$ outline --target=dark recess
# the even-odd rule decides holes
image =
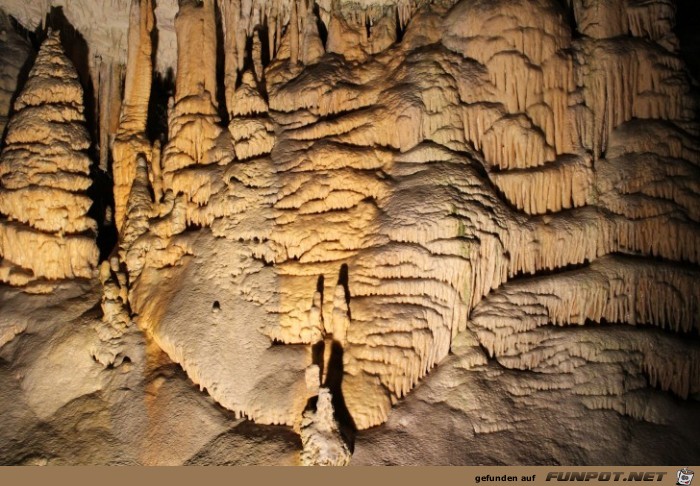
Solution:
[[[680,41],[681,55],[687,66],[690,73],[694,79],[696,93],[698,90],[698,81],[700,77],[700,3],[696,0],[677,0],[676,27],[676,33]],[[696,110],[696,119],[700,118]]]
[[[148,139],[152,143],[159,139],[164,147],[168,139],[168,99],[174,95],[175,87],[174,74],[172,69],[168,69],[166,73],[162,74],[154,70],[149,101],[146,132]]]
[[[314,3],[313,9],[314,15],[315,13],[317,27],[320,39],[325,48],[326,46],[328,34],[326,25],[323,22],[320,17],[320,13],[318,4]],[[283,32],[277,32],[277,36],[281,36]]]
[[[168,137],[168,101],[170,97],[174,95],[175,87],[173,68],[169,68],[165,74],[160,73],[155,69],[159,38],[157,26],[155,24],[151,32],[153,74],[149,101],[146,134],[151,144],[159,139],[164,146]]]
[[[11,118],[14,111],[14,103],[22,88],[25,84],[28,78],[29,73],[34,64],[39,43],[38,42],[36,33],[25,29],[13,16],[8,16],[11,25],[15,32],[16,32],[27,41],[32,48],[31,52],[21,69],[18,76],[17,83],[17,88],[11,100],[10,105],[9,118]],[[0,149],[4,148],[4,141],[5,133],[0,133]]]
[[[354,452],[354,445],[357,432],[357,427],[345,403],[342,390],[342,382],[344,375],[343,357],[344,351],[342,345],[338,342],[334,340],[331,345],[332,346],[325,385],[330,391],[332,395],[332,402],[335,414],[335,418],[338,423],[341,435],[348,446],[351,452]]]
[[[399,12],[397,8],[396,10],[395,19],[396,37],[396,41],[397,43],[401,43],[404,35],[404,29],[402,29],[400,19]]]
[[[225,78],[225,52],[223,26],[223,21],[218,2],[215,2],[215,14],[216,36],[217,48],[216,57],[216,73],[217,93],[218,113],[224,127],[229,124],[228,108],[226,105]],[[235,56],[235,53],[230,54]]]

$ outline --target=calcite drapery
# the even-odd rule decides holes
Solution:
[[[332,393],[348,406],[345,426],[366,429],[387,421],[390,409],[452,351],[464,371],[482,367],[532,371],[506,383],[509,394],[520,397],[556,388],[580,397],[581,407],[609,409],[644,420],[658,416],[639,391],[655,386],[685,398],[700,392],[699,351],[687,336],[697,332],[699,290],[698,133],[690,82],[678,55],[668,0],[571,0],[573,19],[557,0],[450,0],[429,2],[183,1],[171,19],[178,37],[175,85],[163,150],[145,137],[153,60],[155,25],[163,25],[151,1],[132,1],[125,97],[113,150],[120,257],[129,275],[128,284],[118,265],[103,266],[105,314],[125,322],[124,285],[128,285],[128,303],[142,329],[219,405],[261,423],[300,426],[309,400],[305,383],[310,365],[318,367],[323,388],[331,372],[330,348],[339,347],[332,365],[343,381]],[[473,427],[476,432],[494,432],[510,426],[496,413]]]
[[[221,10],[228,44],[225,81],[231,150],[216,125],[215,96],[205,88],[215,66],[211,64],[178,80],[163,168],[174,192],[185,195],[188,224],[201,230],[177,237],[191,244],[194,259],[181,260],[184,269],[145,265],[143,280],[133,285],[133,304],[159,343],[220,403],[259,422],[298,424],[304,402],[296,395],[255,388],[256,379],[232,385],[217,368],[242,369],[238,353],[256,354],[262,376],[277,367],[280,348],[259,342],[261,332],[271,341],[287,343],[291,375],[284,378],[288,390],[303,390],[303,373],[319,335],[341,329],[344,352],[342,393],[356,427],[363,429],[384,421],[391,406],[448,353],[459,332],[473,332],[500,362],[515,366],[514,347],[526,321],[507,318],[508,309],[491,310],[491,292],[519,274],[558,270],[620,253],[697,261],[698,230],[693,221],[694,187],[677,190],[664,171],[691,170],[684,161],[672,161],[637,179],[651,199],[642,204],[620,182],[628,154],[616,151],[621,136],[631,151],[630,118],[673,120],[664,126],[682,140],[691,118],[684,101],[674,101],[666,111],[657,107],[659,99],[690,100],[676,54],[660,46],[642,48],[635,38],[573,38],[562,8],[554,1],[527,2],[464,0],[453,5],[431,4],[412,14],[400,43],[395,43],[384,23],[395,21],[393,8],[375,10],[371,21],[347,6],[333,9],[327,19],[329,53],[304,54],[316,41],[304,46],[309,3],[292,2],[286,34],[269,46],[270,65],[261,69],[260,34],[249,22],[264,21],[235,2]],[[569,297],[566,285],[547,290],[572,301],[568,313],[558,307],[541,324],[605,319],[637,322],[628,311],[585,307],[579,294]],[[656,307],[640,314],[639,319],[683,327],[695,312],[670,312],[677,304],[661,287],[642,279],[639,283]],[[635,364],[638,373],[675,377],[662,386],[685,396],[697,388],[695,365],[668,373],[649,360]],[[179,16],[180,58],[192,56],[189,21],[207,13],[207,2],[198,8],[184,4]],[[637,295],[632,287],[611,291],[592,268],[577,281],[581,295]],[[151,282],[182,277],[198,282],[196,292],[177,290],[163,300],[149,286]],[[663,283],[690,295],[698,295],[692,277],[677,277]],[[226,271],[206,262],[217,250],[196,250],[206,243],[227,255]],[[624,264],[613,263],[617,277],[637,282],[641,277]],[[634,60],[617,81],[610,77],[622,55]],[[536,298],[541,284],[531,284],[514,305]],[[648,355],[649,340],[639,338],[628,350]],[[668,227],[680,237],[657,239],[653,228]],[[667,221],[659,212],[670,204],[677,216]],[[183,100],[196,101],[181,123]],[[263,405],[267,393],[275,397],[274,412]],[[233,32],[247,32],[252,41],[231,37]],[[218,302],[210,324],[206,306]],[[198,320],[196,342],[186,337]],[[233,345],[233,335],[256,345]],[[498,321],[471,318],[498,314]],[[531,352],[547,354],[545,340],[540,347]],[[656,272],[675,272],[661,263]],[[493,324],[515,326],[496,332]],[[693,141],[678,143],[692,152]],[[212,323],[229,322],[225,331]],[[188,309],[174,301],[193,302]],[[516,366],[528,368],[528,358]]]

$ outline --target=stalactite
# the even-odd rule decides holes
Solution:
[[[253,34],[252,54],[253,64],[253,68],[256,79],[263,81],[264,76],[262,60],[262,48],[260,39],[258,31]]]
[[[301,35],[301,59],[304,65],[309,65],[314,64],[319,61],[321,57],[325,54],[325,50],[319,34],[317,23],[317,18],[313,10],[313,2],[310,2],[309,6],[306,10],[302,24],[303,28]]]
[[[123,66],[113,63],[101,63],[99,81],[99,90],[98,99],[100,104],[99,109],[99,124],[100,130],[99,139],[100,159],[99,166],[101,170],[106,172],[109,170],[110,148],[114,135],[118,132],[122,100],[121,97],[121,85]]]
[[[532,169],[503,171],[492,174],[491,178],[511,203],[528,214],[543,214],[549,212],[556,212],[566,209],[583,206],[593,203],[593,182],[594,176],[591,165],[591,161],[584,158],[573,157],[565,159],[557,159],[556,163]]]
[[[290,62],[293,64],[298,64],[300,56],[300,48],[298,11],[298,0],[292,0],[291,5],[291,9],[290,20],[288,26],[290,53]]]

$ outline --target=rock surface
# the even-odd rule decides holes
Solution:
[[[98,161],[91,161],[79,78],[53,33],[43,43],[26,85],[20,86],[0,161],[0,266],[2,309],[0,349],[4,420],[2,463],[283,464],[608,464],[691,462],[698,454],[700,379],[700,146],[694,87],[679,53],[673,2],[625,0],[246,1],[118,1],[98,12],[65,4],[65,14],[102,60],[88,68],[100,122]],[[98,271],[94,221],[88,217],[91,163],[111,172],[117,241]],[[2,6],[30,29],[48,5],[7,1]],[[172,68],[172,97],[165,103],[154,84]],[[97,28],[90,25],[114,8],[115,20]]]
[[[23,285],[36,280],[55,280],[67,278],[94,278],[99,253],[94,240],[96,224],[87,214],[93,202],[85,193],[92,183],[89,176],[90,160],[86,153],[90,143],[84,124],[83,105],[83,91],[78,81],[77,73],[62,51],[58,33],[50,33],[39,52],[26,84],[15,101],[13,116],[10,121],[0,162],[0,255],[3,259],[0,269],[0,280],[13,285]]]

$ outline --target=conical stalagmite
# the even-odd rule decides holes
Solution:
[[[16,99],[15,113],[10,122],[6,139],[7,145],[0,158],[0,179],[2,186],[0,193],[0,254],[3,258],[0,279],[14,285],[22,285],[36,279],[52,280],[78,277],[89,278],[94,276],[99,252],[95,243],[96,224],[87,214],[92,202],[86,193],[91,184],[89,174],[91,162],[86,152],[90,145],[83,112],[83,93],[76,71],[63,52],[58,32],[52,32],[42,45],[25,87]]]
[[[149,231],[149,219],[154,216],[154,204],[152,200],[146,159],[140,156],[137,161],[136,174],[128,200],[126,218],[121,237],[120,246],[120,258],[126,265],[129,275],[132,280],[140,271],[143,266],[143,256],[138,248],[131,252],[131,247],[135,241]]]
[[[319,34],[317,22],[318,20],[314,12],[313,7],[314,2],[308,2],[307,8],[302,19],[301,41],[300,58],[305,65],[311,65],[318,61],[325,53],[324,46]]]
[[[163,152],[162,174],[165,190],[171,189],[177,193],[184,193],[189,198],[196,198],[194,193],[197,187],[191,182],[196,175],[197,166],[219,163],[227,158],[227,154],[220,151],[219,137],[223,131],[219,124],[220,120],[217,109],[216,56],[217,47],[214,0],[206,0],[201,3],[194,1],[182,0],[175,23],[178,40],[178,66],[174,98],[168,121],[169,141]]]
[[[151,36],[154,25],[153,0],[132,0],[130,18],[128,58],[123,100],[118,131],[112,148],[113,158],[112,170],[114,181],[115,219],[117,230],[121,231],[125,221],[127,202],[136,173],[137,159],[139,155],[151,158],[151,148],[146,136],[146,129],[151,88],[153,64],[153,48]]]
[[[304,412],[300,432],[302,444],[301,461],[304,466],[345,466],[349,464],[351,456],[350,450],[344,441],[334,415],[334,410],[332,402],[332,394],[328,388],[318,388],[316,410],[309,410]]]

